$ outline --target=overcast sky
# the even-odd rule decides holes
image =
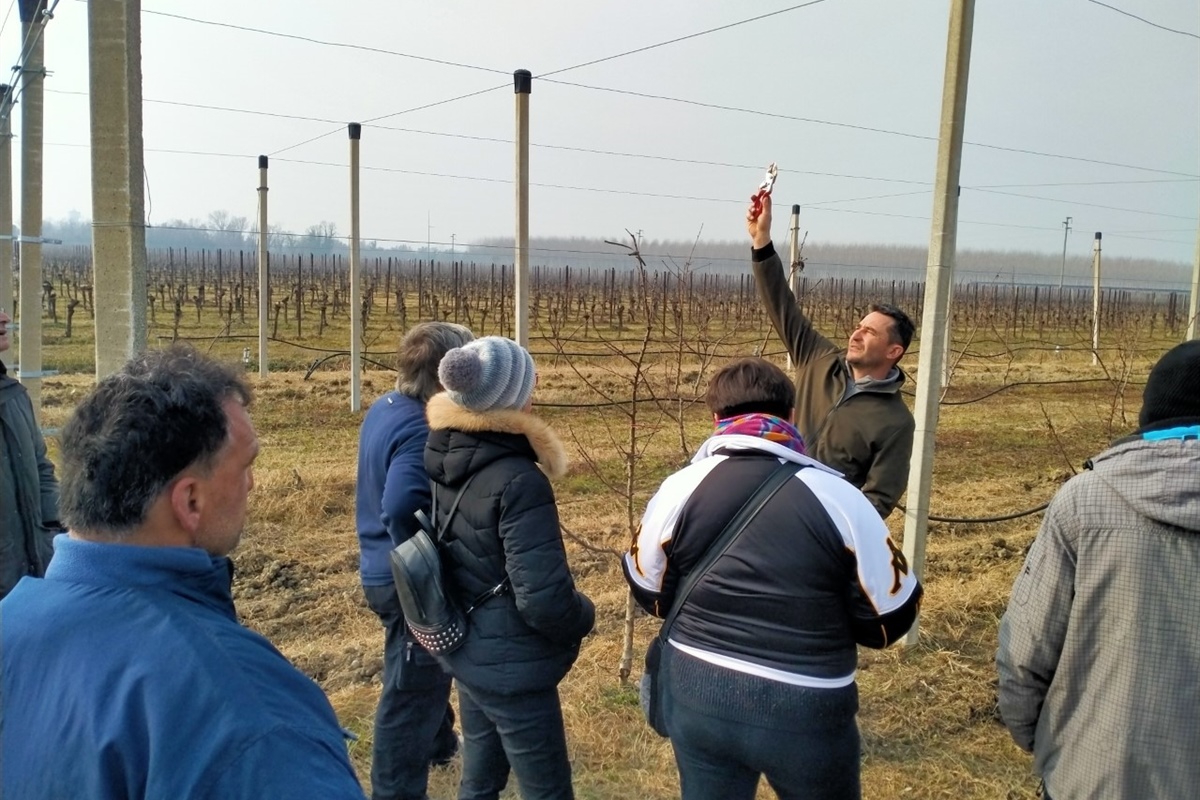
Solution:
[[[527,68],[535,75],[531,100],[531,235],[536,236],[609,236],[640,228],[648,239],[744,240],[744,207],[767,162],[778,161],[777,207],[800,203],[809,241],[927,244],[949,11],[946,0],[828,0],[592,65],[573,67],[795,6],[795,2],[738,3],[710,0],[430,1],[146,0],[141,18],[148,222],[205,217],[216,209],[255,219],[258,153],[271,154],[271,222],[293,232],[324,219],[349,233],[347,121],[362,121],[362,235],[369,239],[468,243],[514,231],[514,69]],[[1090,253],[1093,231],[1104,231],[1105,252],[1192,262],[1200,204],[1200,7],[1196,0],[1111,0],[1111,5],[1187,35],[1161,29],[1088,0],[977,0],[962,171],[959,247],[1062,251],[1064,217],[1074,217],[1069,253]],[[86,2],[61,0],[46,31],[45,216],[90,216]],[[16,64],[21,43],[16,8],[0,34],[0,64]],[[325,41],[302,41],[228,25]],[[19,137],[14,143],[14,171],[19,181]],[[20,104],[12,128],[20,133]]]

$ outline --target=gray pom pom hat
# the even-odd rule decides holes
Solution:
[[[450,399],[457,405],[476,411],[485,411],[501,409],[522,410],[529,401],[534,387],[536,372],[533,360],[527,350],[508,338],[489,335],[448,351],[439,364],[438,373],[439,381]]]

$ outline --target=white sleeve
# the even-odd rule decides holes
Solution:
[[[816,470],[802,470],[800,474],[822,503],[841,535],[845,546],[855,556],[859,583],[865,598],[880,616],[896,611],[909,601],[918,584],[903,554],[890,537],[890,532],[876,510],[860,491],[844,480]]]
[[[648,503],[630,550],[625,556],[625,571],[630,581],[644,591],[657,594],[661,591],[667,567],[666,546],[671,542],[682,511],[692,492],[714,467],[725,458],[713,456],[668,477]]]

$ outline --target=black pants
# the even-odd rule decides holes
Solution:
[[[680,775],[683,800],[753,800],[760,775],[765,777],[781,800],[858,800],[860,796],[860,741],[855,718],[858,705],[856,685],[830,689],[813,689],[787,684],[722,668],[691,656],[668,644],[663,650],[662,668],[665,672],[664,715]]]
[[[379,616],[385,630],[383,686],[375,719],[371,776],[372,800],[423,800],[426,796],[430,760],[448,759],[457,750],[458,742],[453,729],[455,717],[449,702],[451,678],[407,633],[395,589],[390,586],[363,586],[369,607]]]
[[[523,800],[572,800],[571,769],[568,757],[562,713],[557,688],[516,695],[502,695],[469,687],[458,681],[459,707],[464,738],[463,773],[458,796],[459,800],[496,800],[505,787],[510,770],[515,773]]]

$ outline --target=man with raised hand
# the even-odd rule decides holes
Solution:
[[[291,665],[266,639],[239,624],[231,595],[232,564],[228,556],[241,538],[259,445],[248,411],[251,392],[237,373],[188,347],[178,346],[134,358],[118,373],[102,380],[79,405],[62,431],[62,512],[71,532],[55,538],[55,556],[42,579],[25,577],[0,605],[0,797],[85,797],[93,800],[275,798],[323,800],[364,797],[345,749],[345,734],[321,688]]]
[[[873,304],[852,333],[844,350],[813,329],[812,323],[800,310],[771,239],[772,206],[770,193],[761,197],[761,212],[752,207],[746,217],[752,243],[752,267],[763,306],[797,368],[796,424],[813,458],[837,470],[864,494],[884,519],[893,511],[907,485],[915,422],[899,391],[907,377],[897,365],[911,343],[915,327],[906,313],[893,305]]]

